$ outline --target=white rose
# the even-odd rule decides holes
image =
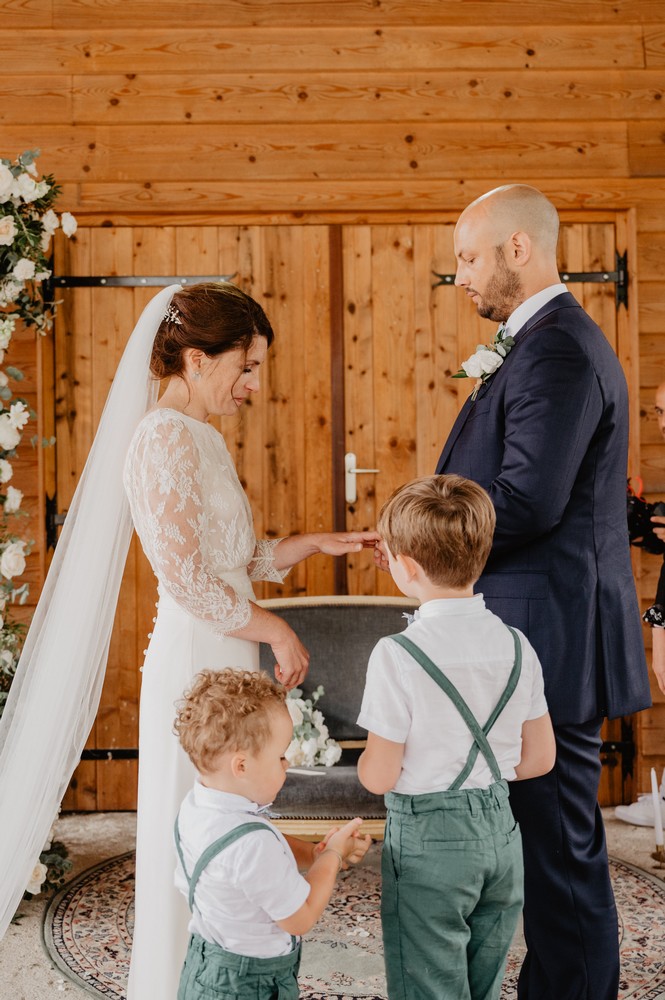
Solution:
[[[5,459],[0,459],[0,484],[3,484],[9,481],[12,477],[13,473],[13,469],[10,463]]]
[[[4,412],[0,414],[0,449],[7,451],[13,450],[18,444],[21,438],[21,434],[11,422],[9,412]]]
[[[16,234],[16,227],[14,218],[11,216],[2,216],[0,219],[0,246],[11,246]]]
[[[327,767],[332,766],[341,758],[341,747],[332,740],[325,749],[324,758],[324,765]]]
[[[47,194],[50,189],[50,185],[44,180],[36,184],[36,198],[43,198]]]
[[[48,209],[46,213],[43,216],[41,222],[44,231],[53,234],[60,224],[57,214],[53,209]]]
[[[0,558],[0,574],[8,579],[21,575],[25,571],[26,562],[24,552],[24,542],[18,541],[7,544]]]
[[[0,663],[3,667],[7,668],[11,668],[14,662],[14,656],[11,651],[7,650],[3,650],[0,654]]]
[[[293,739],[285,752],[285,756],[290,766],[301,766],[306,762],[299,742],[297,739]]]
[[[300,705],[300,699],[290,698],[286,698],[286,705],[294,727],[302,724],[303,720],[303,714]]]
[[[36,281],[42,281],[47,279],[51,276],[51,271],[47,269],[41,270],[43,271],[36,272],[34,277]]]
[[[64,212],[61,216],[61,223],[63,231],[67,237],[71,237],[77,230],[77,222],[74,216],[68,212]]]
[[[52,234],[46,231],[44,231],[41,236],[39,246],[41,251],[45,253],[49,248],[52,238]]]
[[[0,388],[3,388],[7,386],[9,381],[8,377],[5,372],[0,371]]]
[[[18,282],[10,280],[5,280],[0,285],[0,306],[4,306],[14,302],[22,290],[22,284]]]
[[[23,497],[23,492],[12,486],[8,486],[6,494],[5,507],[5,513],[14,513],[19,510]]]
[[[18,430],[21,430],[29,420],[30,418],[29,412],[25,404],[20,401],[15,401],[11,406],[9,412],[9,421],[12,426]]]
[[[491,374],[499,368],[503,362],[503,359],[497,352],[488,350],[483,350],[476,353],[481,365],[482,373]]]
[[[474,378],[478,378],[485,374],[491,374],[503,363],[503,359],[496,352],[484,349],[479,350],[466,361],[461,366],[468,376]]]
[[[4,164],[0,162],[0,202],[4,202],[8,201],[11,195],[14,179],[10,169]]]
[[[35,270],[35,266],[34,262],[26,258],[21,258],[13,269],[12,276],[18,281],[22,282],[30,279],[34,276]]]
[[[36,177],[38,173],[36,166],[34,162],[25,165],[25,170],[29,173],[34,177]]]
[[[15,328],[15,319],[13,315],[9,315],[0,319],[0,348],[4,350],[8,347]]]
[[[30,880],[26,889],[27,892],[33,895],[39,894],[43,884],[46,879],[48,872],[47,868],[43,863],[38,862],[33,870]]]
[[[316,738],[311,737],[302,741],[302,752],[309,766],[313,766],[314,764],[318,748]]]
[[[12,197],[22,199],[27,203],[34,201],[38,196],[38,187],[33,178],[28,174],[24,172],[14,179],[11,191]]]

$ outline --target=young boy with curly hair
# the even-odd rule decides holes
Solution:
[[[271,803],[284,783],[287,766],[285,752],[292,739],[292,723],[285,703],[286,691],[261,672],[228,669],[200,672],[179,706],[174,729],[200,776],[181,806],[175,829],[179,859],[175,884],[187,896],[192,913],[190,942],[178,993],[178,1000],[210,1000],[231,997],[238,1000],[298,1000],[299,937],[311,929],[328,903],[341,866],[361,860],[372,841],[357,834],[362,821],[358,817],[332,833],[319,845],[284,836],[265,817],[263,807]]]
[[[507,781],[534,777],[550,770],[554,763],[554,736],[544,696],[541,664],[527,639],[486,609],[482,595],[472,593],[491,549],[496,514],[488,495],[479,485],[456,475],[420,478],[398,489],[382,508],[378,524],[393,579],[403,593],[422,602],[413,622],[399,635],[381,639],[371,654],[359,725],[368,730],[368,744],[358,763],[359,780],[373,793],[386,793],[388,815],[382,862],[382,920],[389,1000],[498,1000],[505,960],[523,902],[523,868],[520,836],[509,805]]]

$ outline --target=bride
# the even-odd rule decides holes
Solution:
[[[139,733],[139,774],[135,926],[128,1000],[175,996],[187,940],[188,910],[174,886],[173,822],[181,801],[194,780],[192,768],[172,732],[175,705],[195,672],[204,667],[258,669],[258,642],[270,644],[275,659],[275,677],[290,688],[300,683],[308,668],[308,652],[285,621],[254,603],[251,580],[282,580],[292,566],[315,552],[342,555],[376,544],[375,532],[319,533],[256,541],[248,503],[222,436],[207,421],[211,415],[232,415],[259,386],[259,373],[274,334],[261,306],[230,282],[166,288],[146,307],[125,350],[86,466],[73,501],[34,618],[0,726],[0,934],[4,931],[17,905],[95,717],[104,672],[117,597],[133,521],[158,581],[158,610],[143,669]],[[165,391],[157,403],[155,382],[167,379]]]

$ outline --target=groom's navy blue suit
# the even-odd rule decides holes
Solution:
[[[542,661],[546,694],[557,737],[557,762],[552,773],[511,785],[511,801],[524,838],[526,895],[525,923],[528,951],[520,979],[519,997],[538,1000],[617,1000],[618,962],[616,914],[608,878],[602,821],[596,802],[599,774],[599,733],[602,719],[631,713],[650,706],[649,686],[626,526],[626,491],[628,428],[627,386],[619,362],[602,332],[570,294],[564,292],[547,303],[515,335],[515,344],[505,361],[461,411],[441,455],[436,472],[457,473],[480,483],[489,493],[496,509],[497,525],[491,557],[475,589],[507,624],[517,626],[527,635]]]

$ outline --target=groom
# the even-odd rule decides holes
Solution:
[[[557,738],[557,762],[549,775],[511,784],[511,803],[523,835],[525,863],[525,935],[528,949],[519,980],[519,1000],[617,1000],[619,970],[617,917],[609,877],[602,819],[598,806],[600,729],[603,718],[629,714],[651,705],[639,615],[630,561],[626,517],[628,414],[627,386],[620,364],[602,332],[560,282],[556,262],[558,215],[543,193],[524,185],[507,185],[480,197],[463,212],[455,229],[456,283],[473,300],[480,316],[507,326],[501,337],[515,339],[501,364],[463,407],[441,454],[436,473],[457,473],[479,482],[489,493],[496,508],[497,526],[491,557],[476,587],[492,611],[527,634],[543,665],[546,694]]]

